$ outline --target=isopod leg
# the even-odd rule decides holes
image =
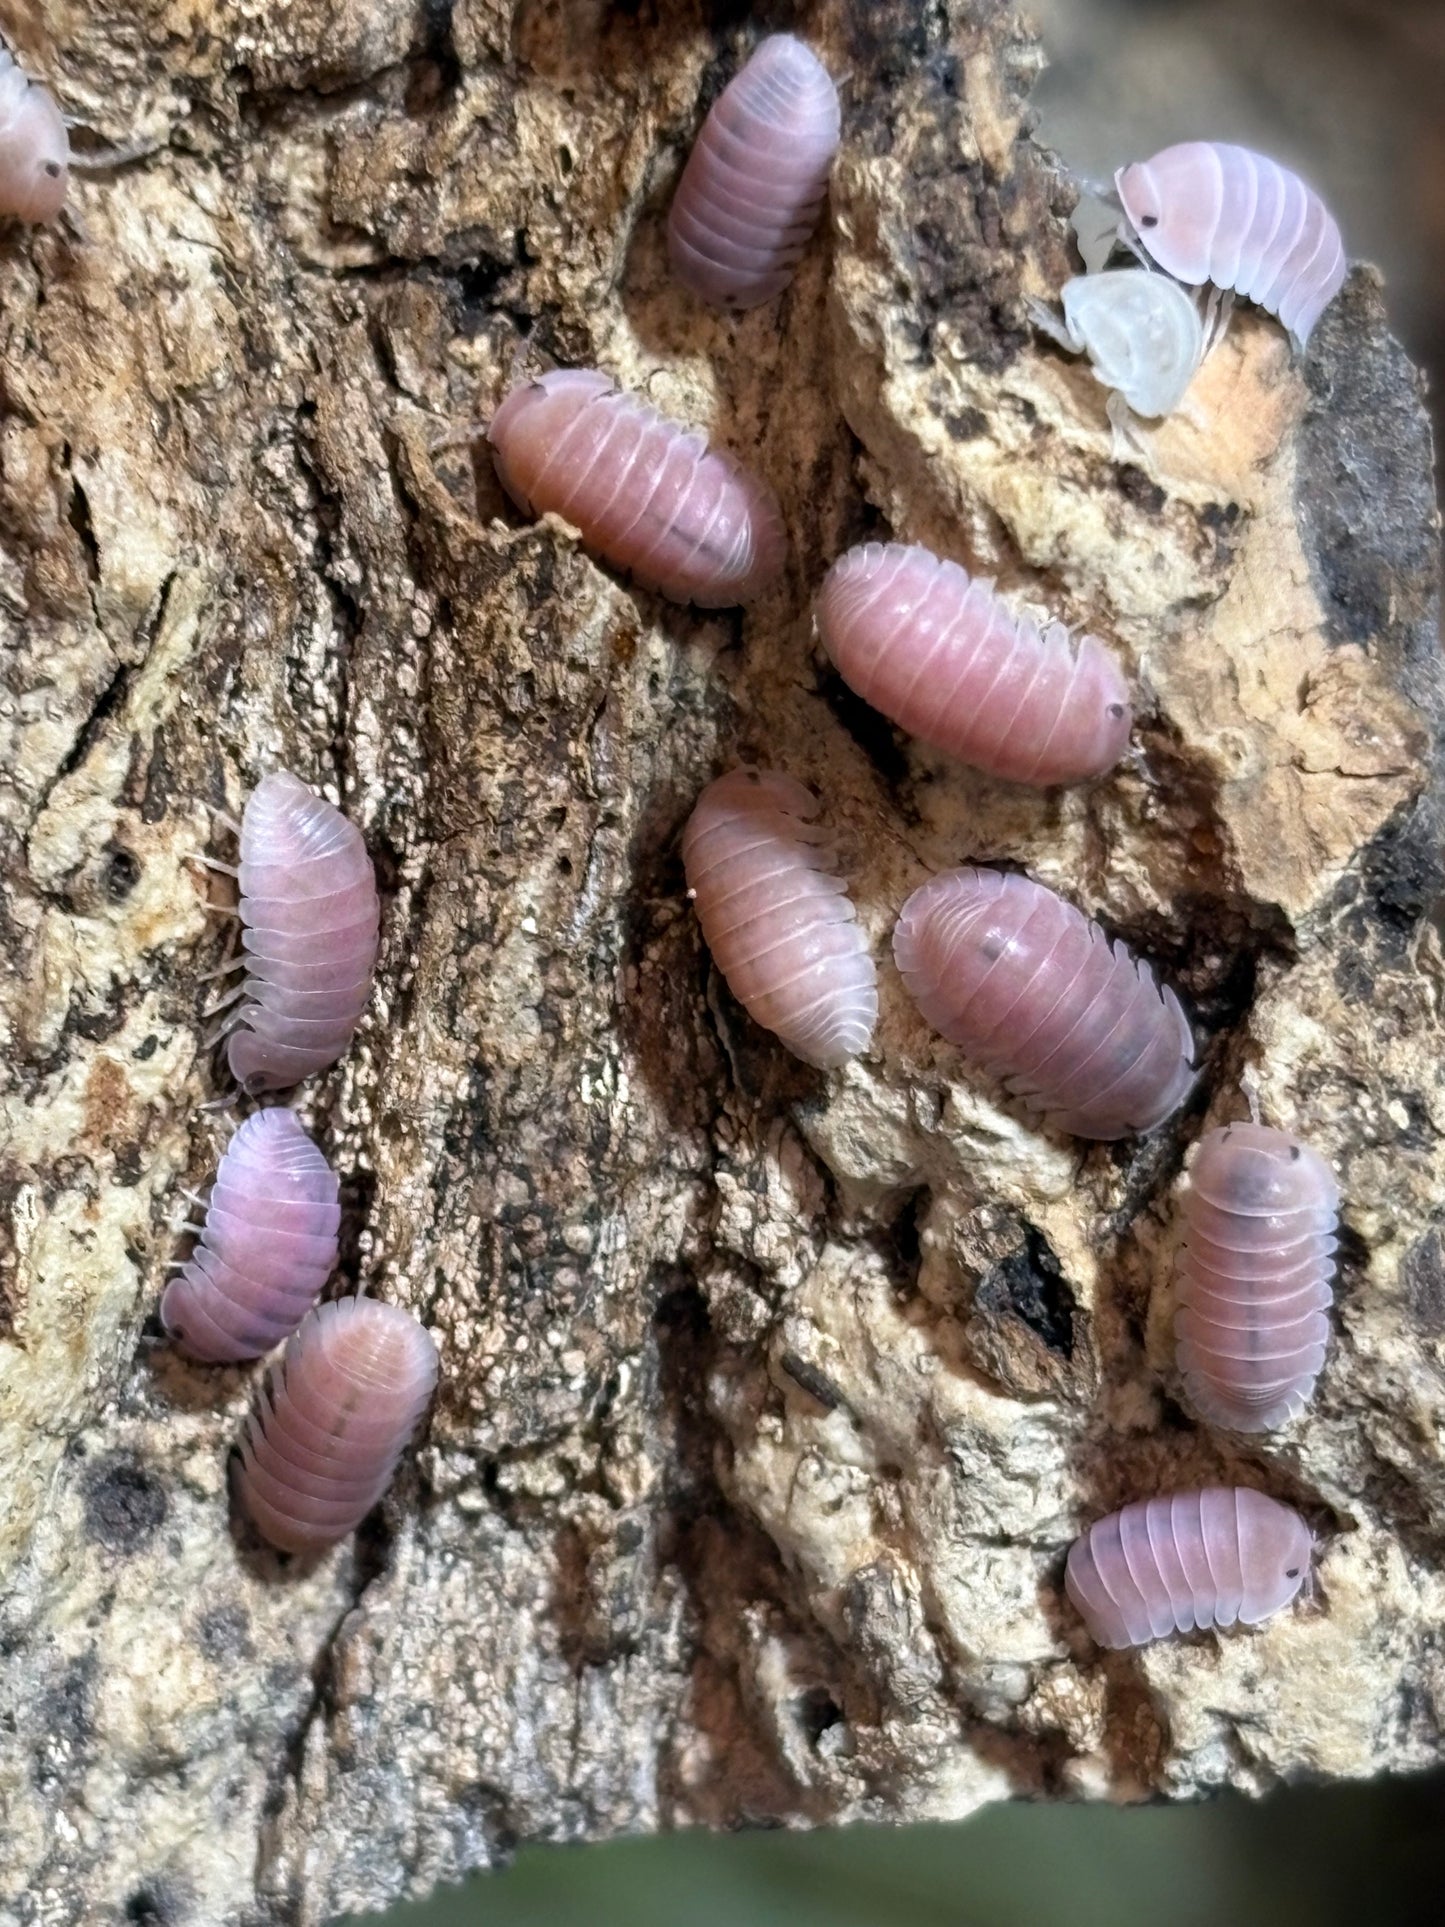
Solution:
[[[1201,364],[1221,344],[1227,334],[1234,310],[1235,299],[1233,290],[1211,287],[1203,315],[1204,339],[1200,358]]]
[[[1106,412],[1111,425],[1111,456],[1116,463],[1126,463],[1141,466],[1152,479],[1157,479],[1157,468],[1151,444],[1140,429],[1136,418],[1122,395],[1117,391],[1110,391],[1106,404]]]
[[[200,1014],[203,1019],[212,1017],[233,1005],[246,994],[247,985],[244,981],[214,1003],[203,1008]]]
[[[1050,305],[1038,297],[1029,295],[1024,297],[1024,304],[1030,320],[1036,330],[1070,353],[1081,353],[1087,344],[1069,325],[1066,320],[1061,319]]]
[[[235,969],[244,967],[246,963],[245,951],[236,951],[215,968],[197,974],[196,982],[208,982],[229,974]]]

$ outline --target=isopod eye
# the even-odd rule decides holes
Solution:
[[[1285,1576],[1290,1579],[1298,1577],[1300,1573],[1300,1568],[1297,1567],[1286,1570]]]
[[[1140,218],[1140,227],[1152,229],[1159,224],[1159,215],[1144,214]]]
[[[60,165],[53,161],[49,161],[43,164],[44,173],[51,178],[58,178],[62,171]]]
[[[1118,719],[1123,717],[1125,713],[1125,709],[1123,705],[1118,703],[1111,703],[1107,709],[1107,713],[1111,718]]]

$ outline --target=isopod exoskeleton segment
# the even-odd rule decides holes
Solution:
[[[236,1483],[241,1507],[271,1545],[289,1552],[314,1552],[336,1542],[356,1527],[382,1496],[430,1401],[439,1371],[435,1344],[423,1326],[406,1310],[366,1298],[347,1298],[322,1305],[309,1314],[266,1377],[242,1433]]]
[[[1178,1108],[1193,1085],[1193,1039],[1175,993],[1157,984],[1150,968],[1054,892],[1021,875],[966,867],[939,874],[906,899],[894,935],[894,955],[906,986],[926,1021],[1015,1096],[1062,1132],[1109,1141],[1152,1130]]]
[[[255,1113],[240,1126],[222,1156],[196,1248],[162,1296],[160,1316],[169,1336],[188,1356],[212,1364],[258,1357],[292,1334],[321,1291],[336,1264],[340,1215],[338,1179],[328,1163],[289,1109],[271,1108]]]
[[[684,830],[682,858],[706,942],[733,993],[757,1023],[776,1034],[793,1054],[822,1069],[835,1068],[867,1048],[878,1016],[876,972],[845,884],[832,869],[826,832],[815,823],[818,802],[801,784],[779,773],[741,767],[714,781],[701,795]]]
[[[0,48],[0,214],[10,214],[32,225],[54,219],[64,204],[69,187],[70,145],[64,118],[48,89],[28,78],[9,53]]]
[[[1169,274],[1192,287],[1208,282],[1232,291],[1275,314],[1301,346],[1345,279],[1347,264],[1339,229],[1318,195],[1294,173],[1266,157],[1236,145],[1193,140],[1166,148],[1147,161],[1121,168],[1114,178],[1126,220],[1125,236]]]
[[[1296,1414],[1311,1397],[1328,1345],[1338,1202],[1336,1180],[1322,1157],[1284,1132],[1242,1121],[1210,1132],[1202,1140],[1190,1164],[1182,1202],[1184,1235],[1178,1266],[1177,1359],[1191,1406],[1208,1423],[1248,1432],[1272,1430]]]
[[[1206,352],[1206,328],[1196,298],[1167,276],[1136,267],[1072,277],[1060,292],[1064,318],[1062,327],[1043,303],[1029,303],[1037,325],[1072,353],[1086,353],[1097,380],[1139,417],[1166,417],[1178,407]]]
[[[274,772],[260,781],[245,807],[240,836],[239,901],[246,973],[228,1047],[230,1071],[248,1095],[287,1087],[328,1068],[345,1053],[369,999],[378,947],[380,906],[374,868],[359,830],[338,810],[289,772]]]
[[[819,639],[844,679],[856,693],[909,733],[993,775],[1040,786],[1082,781],[1110,770],[1127,748],[1132,719],[1128,687],[1118,663],[1102,642],[1085,633],[1073,644],[1065,627],[1053,622],[1042,628],[1009,609],[989,584],[919,546],[869,544],[848,551],[831,566],[816,599]]]
[[[596,370],[556,370],[515,387],[499,406],[488,431],[497,473],[508,494],[529,514],[555,513],[578,528],[587,549],[672,600],[710,608],[749,603],[776,579],[782,568],[786,548],[780,509],[772,490],[728,455],[710,449],[705,437],[665,417]]]
[[[745,310],[774,298],[787,286],[816,227],[840,137],[838,93],[826,69],[805,44],[788,34],[767,37],[709,111],[684,170],[671,206],[667,231],[670,262],[680,281],[702,299],[716,306]]]
[[[1109,1649],[1140,1645],[1175,1632],[1258,1624],[1288,1606],[1306,1583],[1314,1547],[1306,1520],[1290,1507],[1248,1488],[1211,1487],[1136,1502],[1096,1522],[1071,1546],[1066,1566],[1066,1590],[1096,1643]]]

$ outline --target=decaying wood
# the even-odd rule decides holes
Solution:
[[[1442,707],[1428,439],[1414,375],[1387,334],[1376,278],[1359,268],[1298,366],[1272,322],[1241,314],[1143,471],[1113,459],[1102,390],[1027,328],[1023,303],[1065,279],[1068,185],[1026,136],[1034,46],[992,0],[812,0],[785,11],[848,84],[828,230],[783,301],[736,320],[707,313],[667,282],[661,219],[688,137],[745,46],[739,7],[566,0],[292,0],[285,6],[12,0],[3,26],[93,141],[155,150],[75,190],[76,223],[0,242],[4,1272],[0,1272],[0,1910],[9,1921],[316,1922],[497,1863],[517,1843],[706,1824],[955,1816],[1012,1793],[1131,1796],[1415,1768],[1438,1756],[1445,1689],[1445,968],[1440,945]],[[198,1012],[227,939],[186,860],[278,762],[325,786],[364,825],[386,889],[381,989],[353,1054],[301,1101],[347,1182],[345,1277],[417,1310],[443,1347],[444,1387],[427,1444],[371,1529],[317,1565],[285,1569],[229,1523],[226,1468],[251,1376],[183,1366],[153,1326],[179,1187],[204,1181],[217,1150]],[[886,965],[877,1050],[826,1080],[791,1062],[728,1002],[684,903],[676,835],[702,782],[741,754],[787,768],[824,795],[879,955],[899,902],[932,869],[966,857],[1022,863],[1161,963],[1195,1012],[1206,1070],[1190,1109],[1146,1143],[1091,1148],[1030,1129],[927,1036]],[[922,541],[1118,643],[1139,691],[1138,759],[1100,786],[1044,797],[1005,789],[907,745],[849,697],[812,642],[808,594],[840,549],[879,530]],[[559,525],[520,526],[482,459],[435,444],[546,363],[600,363],[756,464],[781,491],[793,546],[786,582],[746,616],[686,614],[615,581]],[[1252,1075],[1266,1116],[1335,1160],[1346,1208],[1336,1338],[1312,1412],[1281,1437],[1236,1445],[1183,1417],[1169,1346],[1170,1186],[1203,1124],[1239,1114]],[[1239,1479],[1302,1506],[1321,1536],[1316,1598],[1256,1635],[1099,1659],[1061,1598],[1064,1546],[1099,1511],[1173,1484]]]

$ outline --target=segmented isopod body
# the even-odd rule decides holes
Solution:
[[[1060,292],[1065,322],[1061,328],[1041,303],[1032,307],[1037,323],[1073,353],[1085,352],[1099,381],[1117,394],[1139,417],[1166,417],[1179,405],[1206,351],[1205,325],[1195,298],[1168,276],[1136,267],[1073,277]]]
[[[1287,1606],[1306,1583],[1314,1546],[1305,1520],[1292,1508],[1247,1488],[1210,1487],[1136,1502],[1098,1521],[1072,1545],[1066,1563],[1066,1591],[1097,1643],[1109,1649],[1140,1645],[1174,1632],[1259,1624]]]
[[[909,733],[995,776],[1042,786],[1085,780],[1111,769],[1127,747],[1132,718],[1128,687],[1116,659],[1101,642],[1086,633],[1074,647],[1064,626],[1052,622],[1043,629],[1009,609],[988,583],[917,545],[870,544],[847,551],[831,567],[817,596],[815,612],[820,640],[851,689]]]
[[[1109,1140],[1154,1129],[1179,1106],[1193,1084],[1193,1039],[1174,992],[1157,986],[1150,968],[1052,891],[1024,876],[966,867],[939,874],[906,899],[894,935],[894,954],[905,984],[927,1022],[1059,1130],[1094,1139]]]
[[[829,866],[826,832],[814,823],[819,804],[806,787],[779,773],[741,767],[716,780],[702,793],[683,834],[685,871],[706,940],[734,995],[760,1025],[775,1033],[795,1055],[822,1069],[837,1067],[866,1048],[878,1017],[876,972],[844,883]]]
[[[33,224],[53,219],[62,209],[69,187],[70,146],[65,122],[49,90],[28,78],[10,54],[0,49],[0,212]]]
[[[1232,290],[1275,314],[1300,344],[1304,344],[1321,313],[1344,283],[1347,265],[1339,229],[1318,195],[1295,174],[1259,153],[1227,143],[1194,141],[1171,146],[1149,160],[1121,168],[1114,179],[1126,219],[1126,235],[1168,273],[1189,285],[1212,284]]]
[[[837,90],[825,67],[805,44],[789,34],[767,37],[710,110],[681,177],[668,219],[668,252],[675,274],[695,295],[716,306],[745,310],[774,298],[787,286],[818,223],[841,133]]]
[[[1207,1422],[1253,1433],[1285,1424],[1307,1402],[1323,1364],[1328,1342],[1338,1200],[1335,1180],[1324,1158],[1284,1132],[1251,1123],[1234,1123],[1205,1135],[1192,1161],[1182,1202],[1184,1237],[1178,1268],[1177,1359],[1192,1406]]]
[[[169,1335],[188,1356],[207,1362],[229,1362],[260,1356],[294,1332],[336,1266],[340,1214],[338,1180],[325,1158],[290,1111],[279,1107],[256,1112],[239,1127],[221,1159],[198,1243],[180,1273],[163,1294],[159,1313]]]
[[[433,1394],[439,1369],[435,1345],[426,1330],[407,1310],[365,1298],[347,1298],[320,1306],[309,1314],[267,1376],[241,1436],[237,1488],[241,1505],[265,1540],[286,1552],[313,1552],[334,1543],[353,1530],[380,1499]]]
[[[287,1087],[330,1066],[344,1054],[369,999],[379,940],[379,900],[374,869],[359,831],[336,809],[289,772],[274,772],[263,779],[247,802],[241,825],[239,884],[246,979],[227,1054],[231,1072],[248,1095]]]
[[[577,526],[588,549],[673,601],[724,608],[751,601],[776,579],[784,561],[785,541],[780,510],[772,490],[727,454],[710,450],[705,437],[666,418],[595,370],[556,370],[514,388],[499,406],[488,431],[498,476],[510,496],[529,514],[555,513]]]

